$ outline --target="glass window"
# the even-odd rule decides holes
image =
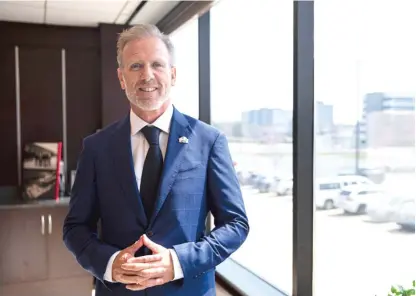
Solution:
[[[339,183],[328,183],[324,184],[320,184],[319,187],[320,190],[327,190],[340,189],[340,187]]]
[[[405,199],[397,203],[391,202],[402,191],[404,196],[415,196],[415,107],[414,100],[416,92],[416,44],[413,37],[416,32],[416,2],[408,0],[396,1],[358,1],[324,0],[315,2],[315,72],[316,134],[315,166],[317,177],[333,177],[346,172],[352,175],[362,175],[374,182],[374,190],[359,192],[360,198],[338,203],[336,209],[316,211],[315,221],[314,262],[315,296],[349,296],[388,295],[392,285],[403,285],[408,288],[415,279],[415,254],[416,245],[414,232],[415,212],[410,212],[403,206]],[[384,198],[382,194],[372,195],[384,188],[393,193]],[[351,216],[345,212],[358,213]],[[351,193],[343,191],[341,196]]]
[[[176,108],[180,111],[195,118],[199,118],[199,81],[198,52],[198,19],[192,19],[173,32],[170,36],[175,48],[175,63],[177,75],[176,85],[171,89],[173,102]]]
[[[240,1],[222,0],[211,9],[211,108],[212,124],[227,135],[231,152],[240,181],[251,229],[250,234],[243,246],[230,257],[263,279],[289,294],[292,290],[292,121],[293,89],[293,1],[262,0],[259,5],[242,4]]]

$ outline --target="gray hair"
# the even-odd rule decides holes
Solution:
[[[122,53],[124,48],[128,42],[149,37],[156,37],[160,39],[165,44],[170,55],[171,66],[175,65],[174,64],[174,47],[172,42],[169,36],[162,33],[155,25],[147,24],[139,24],[123,31],[119,36],[117,43],[117,60],[119,67],[122,67]]]

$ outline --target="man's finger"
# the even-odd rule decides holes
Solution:
[[[137,275],[131,275],[119,274],[114,278],[118,281],[117,282],[125,284],[140,284],[148,279]]]
[[[129,253],[124,253],[120,258],[125,262],[127,262],[131,257],[132,259],[133,255]]]
[[[162,255],[158,254],[154,254],[156,255],[150,255],[138,257],[132,257],[127,260],[127,263],[147,263],[154,262],[162,260]]]
[[[120,274],[129,275],[138,275],[138,272],[136,271],[131,271],[123,269],[120,268],[120,267],[113,269],[113,273],[116,275],[117,274],[122,275]]]
[[[125,263],[121,265],[121,268],[124,270],[129,271],[133,271],[137,272],[142,270],[147,269],[153,268],[160,267],[162,263],[161,262],[158,262],[154,263]]]
[[[145,286],[138,284],[128,284],[130,285],[126,285],[126,289],[133,291],[138,291],[143,290],[147,288],[147,286]]]
[[[164,267],[157,267],[155,268],[145,269],[139,272],[138,275],[143,277],[146,278],[156,278],[163,277],[166,272],[166,268]]]
[[[135,291],[142,290],[146,288],[164,284],[164,282],[163,278],[156,278],[154,279],[149,279],[137,285],[138,284],[126,285],[126,287],[127,289]]]
[[[142,247],[144,243],[142,237],[140,237],[139,240],[138,240],[133,244],[129,247],[129,251],[132,255],[133,254]]]
[[[143,285],[147,287],[151,287],[153,286],[160,285],[164,284],[164,282],[163,278],[151,278],[153,279],[149,279],[143,282],[142,285]]]
[[[159,253],[161,250],[161,246],[157,244],[152,241],[145,235],[142,236],[143,244],[147,247],[151,250],[151,251],[155,253]]]

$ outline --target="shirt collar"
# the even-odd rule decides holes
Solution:
[[[136,134],[144,127],[148,125],[150,125],[154,126],[158,128],[162,131],[168,134],[169,134],[170,129],[170,125],[173,114],[173,108],[172,104],[170,104],[163,114],[154,122],[151,124],[148,123],[139,117],[131,110],[130,111],[130,117],[131,135],[135,135]]]

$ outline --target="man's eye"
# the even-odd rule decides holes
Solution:
[[[134,65],[133,63],[130,67],[130,69],[135,70],[140,68],[140,64],[136,63]]]
[[[162,67],[164,66],[160,63],[158,62],[154,62],[156,63],[153,63],[153,67],[159,68],[157,67]]]

